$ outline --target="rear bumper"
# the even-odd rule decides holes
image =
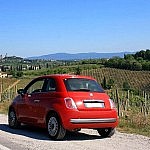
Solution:
[[[60,114],[61,120],[63,125],[65,129],[70,130],[72,130],[80,128],[87,128],[91,129],[100,128],[115,128],[118,124],[118,119],[117,112],[115,110],[103,111],[87,111],[69,110],[65,112]]]
[[[113,123],[117,121],[117,119],[115,118],[103,118],[99,119],[70,119],[70,123],[77,124],[85,124],[98,123]]]

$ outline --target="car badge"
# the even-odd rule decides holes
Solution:
[[[90,96],[93,96],[92,92],[91,94],[90,92]]]

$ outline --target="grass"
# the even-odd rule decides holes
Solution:
[[[20,89],[25,87],[33,78],[28,78],[24,79],[20,79],[20,82],[17,84],[17,88]]]
[[[124,133],[139,134],[141,135],[150,137],[150,126],[149,125],[145,127],[139,127],[141,128],[137,127],[133,127],[133,126],[128,124],[124,124],[124,125],[120,122],[118,127],[117,128],[118,131]]]
[[[125,118],[121,117],[119,120],[119,124],[117,128],[118,131],[125,133],[131,133],[138,134],[150,137],[150,115],[145,118],[144,116],[136,114],[133,114],[133,118],[132,119],[130,118]]]
[[[14,83],[15,82],[18,80],[14,78],[0,78],[0,85],[2,85],[2,87],[0,87],[0,91],[3,90],[4,90]],[[1,90],[1,88],[2,88],[2,89]]]
[[[12,101],[7,100],[9,101],[0,102],[0,114],[7,114],[8,113],[8,109],[11,102]]]

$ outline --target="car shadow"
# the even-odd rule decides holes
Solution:
[[[68,132],[65,137],[64,140],[71,141],[76,140],[74,141],[78,141],[79,139],[79,141],[90,140],[102,139],[102,137],[98,135],[94,135],[85,133],[82,132],[82,130],[79,132]]]
[[[14,129],[8,128],[10,127],[6,124],[0,124],[0,130],[1,130],[5,132],[13,134],[20,135],[28,137],[39,140],[48,140],[52,141],[49,137],[47,132],[46,129],[43,129],[35,127],[24,125],[22,126],[18,129]],[[82,134],[82,130],[79,132],[67,132],[67,133],[64,139],[62,140],[65,141],[71,141],[76,140],[74,141],[83,140],[91,140],[102,139],[102,137],[98,135],[94,135],[83,133]]]
[[[6,124],[0,124],[0,130],[4,131],[5,132],[13,134],[20,135],[28,137],[35,139],[44,140],[48,140],[49,138],[47,135],[46,130],[40,128],[24,125],[23,125],[17,129],[13,129],[11,128]]]

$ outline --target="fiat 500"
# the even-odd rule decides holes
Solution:
[[[113,102],[98,83],[92,77],[73,75],[60,75],[52,75],[42,76],[32,80],[24,89],[19,89],[18,94],[11,104],[9,108],[8,115],[8,123],[11,128],[18,128],[22,124],[26,124],[36,126],[43,128],[47,128],[48,133],[51,139],[56,140],[60,140],[64,138],[66,134],[66,131],[78,131],[82,128],[85,128],[97,130],[101,137],[111,137],[115,132],[115,128],[118,123],[118,119],[117,112],[115,106]]]

